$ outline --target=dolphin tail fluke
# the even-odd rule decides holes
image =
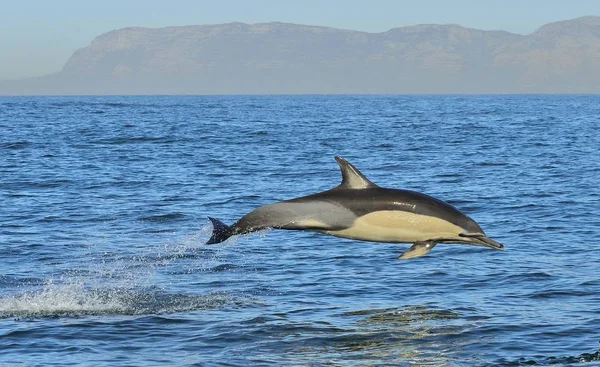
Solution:
[[[213,228],[212,236],[210,238],[205,244],[215,244],[223,242],[229,238],[232,234],[232,228],[219,220],[211,217],[207,218],[212,222]]]

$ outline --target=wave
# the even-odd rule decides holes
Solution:
[[[597,351],[592,353],[584,353],[572,356],[550,357],[543,359],[535,359],[521,358],[514,361],[510,361],[503,359],[499,361],[499,364],[503,366],[533,366],[537,365],[546,366],[551,365],[570,366],[578,364],[587,364],[591,362],[600,362],[600,350]]]
[[[152,215],[140,217],[138,219],[139,221],[154,222],[169,222],[178,221],[185,218],[185,215],[182,213],[175,212],[177,213],[171,213],[160,215]]]

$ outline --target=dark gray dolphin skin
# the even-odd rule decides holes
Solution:
[[[207,244],[221,243],[231,236],[245,234],[269,228],[276,229],[314,231],[340,237],[373,242],[404,243],[413,243],[411,248],[399,256],[399,259],[409,259],[423,256],[430,252],[438,243],[457,243],[487,247],[498,250],[504,250],[503,245],[489,238],[475,221],[452,206],[438,199],[414,191],[382,188],[373,183],[351,164],[340,157],[335,157],[342,174],[342,184],[330,190],[307,196],[262,206],[245,215],[233,225],[229,226],[214,218],[209,218],[213,225],[213,233]]]

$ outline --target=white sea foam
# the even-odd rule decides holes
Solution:
[[[117,313],[125,313],[128,307],[121,297],[115,296],[92,289],[86,289],[82,283],[64,284],[54,284],[50,282],[40,290],[27,291],[23,293],[0,298],[0,316],[9,317],[47,316],[68,315],[96,314]]]
[[[25,292],[0,298],[0,317],[47,317],[93,315],[125,315],[166,314],[205,309],[212,309],[232,303],[236,303],[244,301],[225,293],[211,293],[203,295],[170,294],[165,292],[144,290],[97,288],[88,288],[82,284],[48,284],[42,290]]]
[[[133,257],[116,259],[106,258],[92,263],[83,270],[73,270],[56,277],[50,277],[42,287],[24,286],[21,292],[0,296],[0,317],[45,317],[118,314],[123,315],[162,314],[214,308],[232,303],[247,302],[239,297],[234,297],[225,292],[210,292],[206,294],[181,294],[169,292],[168,287],[157,286],[157,272],[174,263],[180,268],[180,260],[196,250],[203,248],[210,226],[206,226],[197,233],[187,236],[176,243],[166,244],[157,249],[151,248]],[[193,258],[190,262],[194,269],[187,269],[191,272],[212,267],[219,262],[216,253],[211,251],[204,259],[201,254]]]

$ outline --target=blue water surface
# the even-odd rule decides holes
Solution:
[[[546,366],[599,366],[600,316],[600,96],[174,96],[116,97],[0,97],[0,366]],[[445,200],[475,219],[489,236],[506,245],[506,252],[464,245],[440,245],[424,258],[399,262],[396,257],[411,245],[360,242],[300,231],[269,231],[231,239],[220,245],[204,245],[211,231],[207,215],[231,223],[258,206],[329,189],[341,182],[334,155],[344,156],[379,186],[417,190]]]

